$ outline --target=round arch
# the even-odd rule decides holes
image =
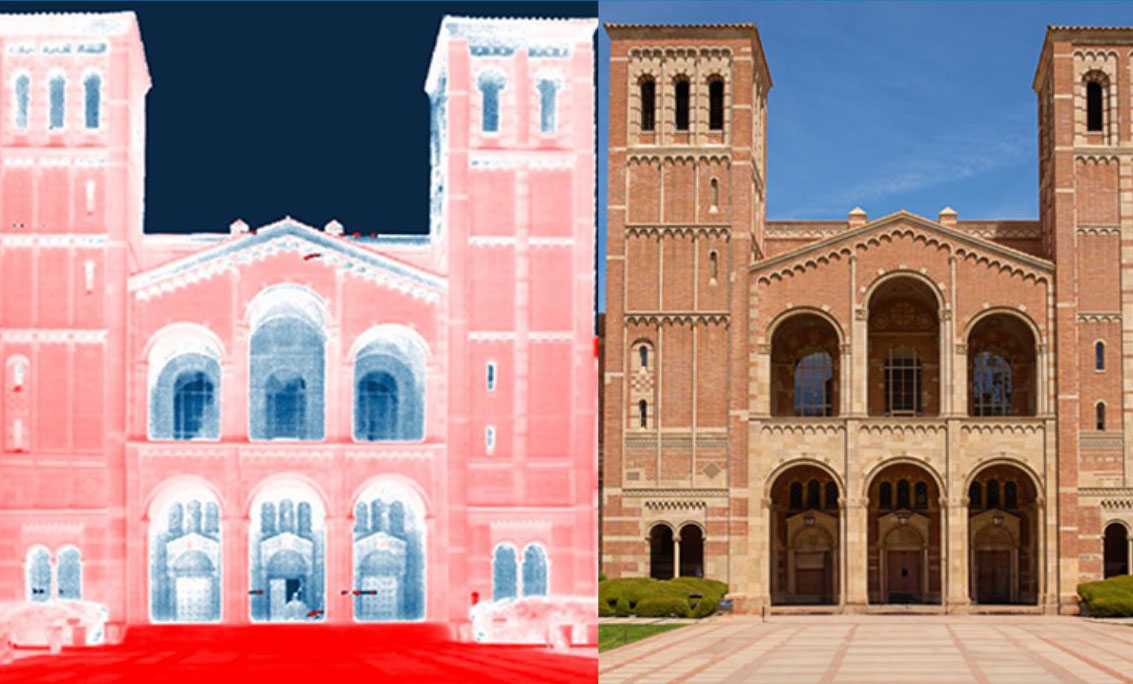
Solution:
[[[793,317],[807,314],[814,315],[822,319],[831,326],[837,337],[840,346],[845,344],[845,333],[843,328],[836,318],[821,308],[808,306],[796,306],[778,313],[768,325],[765,331],[765,340],[769,342],[773,338],[776,331],[782,324]]]
[[[250,330],[254,331],[268,320],[285,313],[299,316],[321,332],[325,329],[325,322],[329,317],[326,299],[309,287],[298,283],[285,282],[269,286],[259,291],[247,304],[245,310],[245,318]]]
[[[948,491],[943,479],[937,471],[928,461],[909,456],[896,456],[876,462],[864,472],[862,493],[863,499],[868,500],[869,489],[878,475],[891,466],[901,464],[917,467],[926,471],[933,479],[941,496],[947,496]]]
[[[880,288],[891,280],[905,278],[913,279],[927,286],[937,301],[938,311],[943,311],[945,307],[945,298],[938,285],[925,275],[917,271],[905,269],[891,270],[877,276],[867,287],[862,297],[862,301],[867,312],[873,297]]]
[[[383,488],[383,485],[392,489],[400,489],[409,493],[421,506],[422,519],[429,521],[433,520],[434,507],[427,493],[421,485],[411,478],[400,474],[382,474],[371,477],[354,488],[349,499],[347,516],[353,517],[354,505],[370,491],[376,491]]]
[[[351,346],[347,357],[350,363],[354,362],[360,353],[364,353],[367,347],[375,343],[389,343],[415,362],[419,359],[423,368],[430,356],[430,349],[428,343],[416,330],[404,325],[387,323],[372,326],[357,336]]]
[[[705,526],[700,522],[693,520],[685,520],[676,524],[675,528],[677,535],[687,526],[692,526],[698,528],[702,536],[706,539],[707,535]]]
[[[1041,501],[1043,490],[1042,481],[1032,467],[1016,456],[1001,455],[980,462],[970,470],[964,481],[962,491],[966,493],[974,480],[984,471],[995,466],[1002,466],[1015,467],[1027,475],[1037,495]]]
[[[255,505],[267,494],[277,490],[281,490],[280,496],[292,495],[304,491],[315,494],[315,502],[319,507],[319,513],[325,516],[329,508],[328,504],[329,498],[320,484],[309,477],[298,473],[279,473],[265,478],[256,484],[249,492],[244,502],[243,513],[253,517],[255,513]]]
[[[206,478],[195,475],[177,475],[164,480],[152,489],[142,502],[142,519],[148,521],[153,520],[155,513],[159,512],[174,499],[194,497],[215,501],[223,513],[230,504],[217,486]]]
[[[197,354],[213,360],[220,364],[227,358],[227,351],[220,337],[208,327],[196,323],[178,322],[164,326],[151,335],[143,348],[143,357],[147,363],[147,385],[151,390],[161,372],[172,359],[187,354]]]
[[[996,315],[1004,315],[1016,318],[1025,324],[1030,330],[1035,341],[1036,347],[1042,344],[1043,337],[1037,324],[1027,313],[1016,308],[1001,306],[995,306],[980,311],[968,318],[963,328],[963,337],[965,341],[969,340],[972,332],[981,321]]]
[[[844,482],[836,471],[828,464],[820,460],[808,457],[803,457],[786,461],[775,467],[767,477],[764,486],[764,501],[771,500],[773,488],[779,478],[793,468],[803,466],[815,466],[829,475],[838,487],[839,497],[844,500],[846,493]]]
[[[1111,518],[1102,523],[1103,534],[1105,529],[1114,524],[1121,526],[1126,530],[1127,535],[1133,535],[1133,523],[1119,518]]]

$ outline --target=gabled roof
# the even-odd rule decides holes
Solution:
[[[312,227],[290,218],[286,218],[256,230],[135,275],[128,279],[128,290],[143,301],[238,268],[242,265],[287,252],[295,252],[300,259],[308,258],[326,266],[341,270],[349,274],[430,302],[438,301],[447,286],[447,279],[357,244],[347,238],[330,236]]]
[[[1046,272],[1054,272],[1054,263],[1001,244],[987,240],[953,228],[947,227],[938,222],[902,210],[854,228],[790,251],[754,263],[749,269],[752,273],[770,270],[781,267],[807,255],[827,251],[842,243],[865,237],[870,234],[884,232],[886,228],[893,228],[897,224],[906,224],[923,231],[947,239],[950,243],[963,245],[973,250],[996,256],[1011,263]]]

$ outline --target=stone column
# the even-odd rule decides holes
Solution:
[[[1127,532],[1127,541],[1128,545],[1127,560],[1127,573],[1133,575],[1133,533]]]
[[[339,516],[328,516],[325,520],[325,546],[326,552],[325,615],[327,623],[348,624],[353,623],[353,577],[350,553],[352,538],[349,519]],[[347,590],[348,594],[342,594],[343,590]]]
[[[946,498],[941,497],[941,506],[947,510],[948,530],[948,551],[944,559],[947,590],[945,602],[947,612],[954,612],[955,608],[971,605],[969,581],[969,554],[968,531],[969,501],[965,493],[949,502]]]
[[[845,541],[846,565],[846,604],[848,612],[862,612],[868,603],[868,500],[864,498],[854,498],[848,500],[846,511],[847,515],[847,537]]]
[[[680,539],[679,535],[674,535],[673,541],[674,543],[674,562],[673,579],[680,577]]]
[[[250,519],[238,514],[224,515],[222,522],[222,558],[221,563],[222,621],[226,624],[246,624],[250,622],[249,601],[249,590],[263,587],[251,587],[249,575],[249,561],[248,532]]]

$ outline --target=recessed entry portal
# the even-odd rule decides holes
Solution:
[[[777,477],[771,488],[771,508],[770,555],[773,604],[837,604],[839,598],[840,518],[838,499],[840,494],[838,484],[826,470],[812,465],[800,465],[788,469]]]

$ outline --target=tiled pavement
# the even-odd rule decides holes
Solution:
[[[0,681],[24,684],[59,684],[70,681],[85,684],[248,684],[256,682],[318,684],[398,682],[404,684],[588,684],[596,681],[597,659],[583,655],[560,655],[541,648],[470,644],[435,639],[417,632],[404,639],[396,630],[349,629],[297,626],[276,629],[254,626],[239,628],[153,628],[143,637],[128,633],[125,644],[109,647],[64,650],[62,655],[24,658],[0,667]]]
[[[756,684],[1133,684],[1133,627],[1068,617],[1013,616],[776,616],[765,621],[739,616],[684,627],[600,655],[599,679],[602,684]]]

